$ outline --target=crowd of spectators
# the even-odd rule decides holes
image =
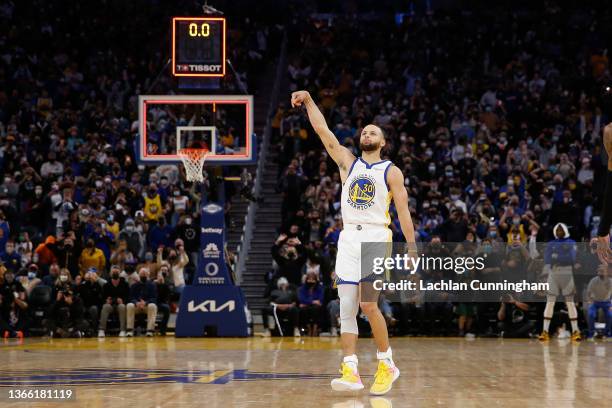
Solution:
[[[199,247],[199,189],[183,180],[175,166],[174,171],[139,165],[133,149],[138,136],[138,94],[178,94],[178,87],[166,63],[170,50],[168,38],[172,15],[202,15],[201,5],[186,1],[168,2],[139,0],[126,2],[113,0],[101,3],[33,0],[29,2],[6,1],[0,7],[0,258],[0,336],[25,335],[36,324],[45,332],[63,336],[94,335],[99,328],[103,335],[110,312],[118,312],[121,335],[128,335],[133,327],[135,314],[148,313],[148,333],[153,331],[157,313],[162,316],[158,330],[165,332],[168,313],[192,277]],[[264,1],[258,11],[247,11],[229,1],[218,1],[215,6],[233,16],[228,28],[228,55],[233,67],[220,83],[218,92],[229,93],[256,92],[255,81],[266,65],[261,61],[278,52],[279,25],[258,24],[270,15]],[[36,310],[40,302],[48,302],[45,310]],[[38,323],[37,312],[46,318]]]
[[[290,50],[289,73],[290,91],[309,90],[341,144],[358,156],[359,136],[365,124],[375,123],[385,131],[386,145],[381,154],[402,170],[409,196],[409,207],[419,243],[468,243],[482,249],[502,242],[526,249],[529,241],[546,242],[553,239],[553,225],[565,222],[574,241],[588,242],[596,233],[608,159],[601,143],[602,129],[612,118],[602,93],[611,80],[606,42],[610,35],[610,12],[600,7],[561,6],[556,1],[506,7],[501,3],[446,12],[440,10],[422,15],[385,15],[321,16],[290,28]],[[280,104],[273,120],[273,133],[279,149],[279,178],[277,190],[283,196],[281,234],[271,249],[275,262],[268,277],[268,294],[276,288],[279,276],[302,292],[310,270],[316,272],[326,294],[322,309],[335,310],[333,276],[336,246],[342,223],[340,212],[341,181],[338,170],[314,132],[303,109]],[[393,305],[380,300],[389,324],[398,326],[398,333],[425,334],[483,333],[470,327],[473,319],[486,321],[485,311],[502,323],[513,316],[509,308],[527,313],[538,323],[528,330],[493,329],[492,333],[534,334],[541,326],[541,305],[528,305],[506,297],[501,303],[468,305],[440,301],[423,307],[415,300]],[[302,299],[294,299],[291,303],[305,313],[298,326],[306,326],[313,318]],[[394,242],[404,240],[393,205],[391,209]],[[336,333],[335,314],[322,314],[319,323]]]

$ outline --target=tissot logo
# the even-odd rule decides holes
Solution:
[[[221,72],[222,68],[222,65],[206,65],[190,64],[188,69],[192,72]]]
[[[223,208],[216,204],[212,203],[203,207],[203,211],[209,214],[214,214],[223,210]]]
[[[207,300],[196,305],[194,301],[190,301],[188,304],[188,312],[209,312],[213,313],[222,311],[226,308],[229,313],[235,310],[235,301],[230,300],[218,306],[215,300]]]
[[[202,232],[205,233],[222,234],[223,230],[220,228],[204,228],[203,227]]]

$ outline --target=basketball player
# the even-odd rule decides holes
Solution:
[[[411,245],[410,256],[416,256],[414,228],[408,207],[408,199],[402,172],[388,160],[381,160],[381,150],[385,145],[385,139],[382,131],[378,126],[370,124],[363,128],[360,139],[361,157],[357,158],[346,148],[340,144],[327,125],[324,117],[307,91],[297,91],[292,94],[292,107],[305,105],[310,122],[323,143],[326,150],[339,167],[342,184],[341,208],[344,227],[339,237],[336,267],[338,290],[340,301],[340,322],[341,340],[344,358],[341,364],[341,378],[334,379],[331,383],[332,389],[338,391],[351,391],[364,389],[358,370],[358,359],[355,353],[358,336],[358,330],[356,316],[360,307],[367,317],[370,324],[377,348],[378,369],[369,393],[376,395],[387,394],[400,373],[393,361],[386,324],[375,299],[369,298],[365,301],[364,293],[372,290],[372,281],[360,277],[370,275],[370,271],[361,271],[361,242],[392,242],[392,234],[389,228],[390,218],[388,211],[391,198],[394,200],[402,230],[407,242]]]
[[[612,251],[610,248],[610,228],[612,225],[612,122],[604,128],[604,146],[608,157],[607,176],[600,222],[598,230],[598,250],[597,248],[598,255],[602,263],[612,263]]]
[[[573,276],[573,267],[576,262],[576,242],[570,238],[568,227],[562,223],[557,223],[553,229],[553,232],[556,238],[548,243],[545,250],[544,258],[545,268],[548,272],[548,279],[549,289],[544,314],[543,330],[538,340],[545,342],[549,340],[549,328],[552,317],[557,296],[562,294],[564,297],[572,329],[571,339],[575,341],[580,341],[581,337],[577,320],[578,316],[576,307],[574,302],[575,286]]]

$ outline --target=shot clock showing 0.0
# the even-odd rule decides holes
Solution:
[[[174,17],[172,21],[172,75],[179,77],[221,77],[225,75],[226,35],[226,19],[221,17]]]
[[[190,23],[189,26],[189,36],[194,37],[209,37],[210,35],[210,23],[203,23],[199,24],[195,23]]]

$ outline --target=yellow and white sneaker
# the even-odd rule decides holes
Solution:
[[[582,337],[580,331],[574,331],[571,336],[571,340],[576,342],[580,342],[582,339]]]
[[[343,377],[334,379],[331,382],[331,386],[334,391],[355,391],[362,390],[364,387],[358,372],[357,369],[353,369],[350,365],[343,362],[341,366],[340,374],[341,373]]]
[[[538,340],[542,342],[546,342],[550,340],[550,337],[548,331],[543,331],[540,335],[539,337],[538,335]]]
[[[396,367],[391,367],[386,363],[382,360],[380,360],[378,366],[377,371],[375,375],[374,382],[370,389],[370,393],[374,395],[383,395],[390,391],[392,387],[393,382],[400,376],[400,370]]]

